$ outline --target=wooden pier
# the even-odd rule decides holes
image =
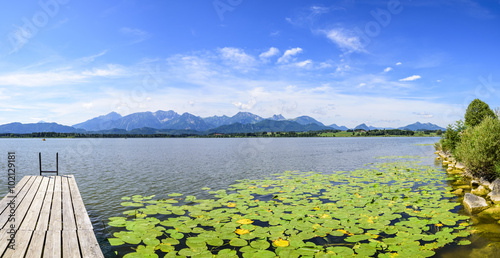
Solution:
[[[90,257],[104,257],[94,234],[92,224],[88,215],[73,175],[65,175],[61,176],[25,176],[0,202],[0,257]]]

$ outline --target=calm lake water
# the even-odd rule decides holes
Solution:
[[[102,249],[107,257],[113,257],[113,253],[106,238],[110,236],[104,225],[109,217],[121,215],[126,209],[120,205],[123,196],[156,194],[156,198],[166,198],[168,194],[176,192],[203,198],[209,198],[201,187],[209,187],[215,190],[226,188],[240,179],[261,179],[270,175],[287,171],[314,171],[326,173],[359,169],[368,163],[381,162],[375,157],[382,156],[424,156],[423,164],[434,165],[434,146],[416,144],[432,144],[440,138],[417,137],[401,138],[285,138],[177,139],[48,139],[44,142],[40,139],[0,139],[0,171],[7,171],[7,152],[16,151],[17,182],[25,175],[38,175],[38,153],[42,151],[43,169],[48,170],[55,169],[55,152],[59,153],[59,174],[74,174]],[[0,193],[3,197],[7,191],[7,177],[3,175],[0,179]]]

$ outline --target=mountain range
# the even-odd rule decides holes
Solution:
[[[287,119],[280,115],[274,115],[268,118],[264,118],[248,112],[240,112],[231,117],[227,116],[213,116],[204,118],[188,113],[179,114],[172,110],[166,111],[159,110],[155,112],[139,112],[123,116],[115,112],[93,118],[84,122],[69,126],[62,125],[55,123],[49,123],[41,122],[33,124],[9,123],[11,124],[0,125],[0,133],[16,133],[20,134],[36,132],[84,133],[88,132],[99,133],[119,133],[123,134],[127,133],[150,134],[156,133],[177,134],[195,134],[228,133],[274,132],[281,131],[285,132],[296,131],[308,131],[331,130],[333,129],[345,131],[350,129],[344,126],[339,126],[335,124],[330,125],[326,125],[309,116],[302,116],[292,119]],[[417,122],[397,129],[417,131],[424,130],[446,130],[434,124]],[[365,130],[384,129],[362,124],[354,128]]]

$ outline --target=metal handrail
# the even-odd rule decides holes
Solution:
[[[39,167],[40,175],[42,175],[42,173],[56,173],[57,176],[58,174],[58,153],[56,153],[56,171],[43,171],[42,169],[41,152],[39,152]]]

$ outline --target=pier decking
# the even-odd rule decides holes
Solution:
[[[92,224],[88,215],[73,175],[65,175],[63,176],[26,176],[20,180],[14,189],[7,194],[0,202],[0,257],[104,257],[94,234]],[[12,232],[17,232],[14,236]]]

